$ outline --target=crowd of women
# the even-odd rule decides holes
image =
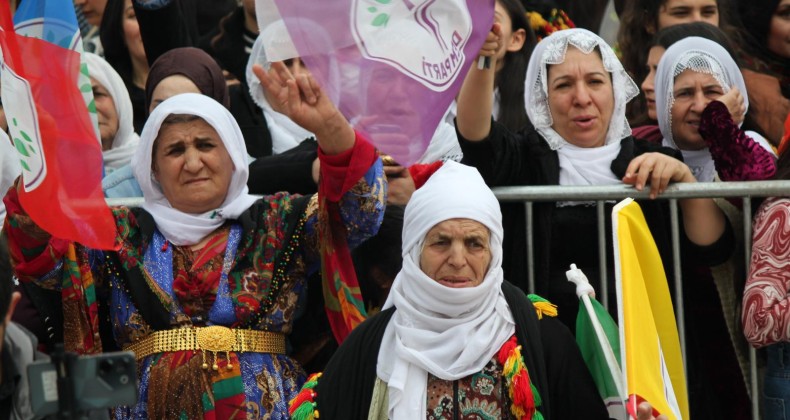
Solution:
[[[620,20],[616,41],[599,37],[606,3],[558,1],[496,0],[493,24],[479,53],[491,66],[471,66],[458,95],[419,163],[403,168],[357,133],[299,59],[263,63],[254,1],[75,0],[75,9],[85,20],[86,58],[96,105],[104,162],[102,186],[106,197],[143,197],[141,208],[112,207],[117,230],[116,251],[95,250],[41,231],[20,206],[11,142],[1,138],[4,232],[22,297],[13,319],[38,335],[44,351],[60,343],[80,355],[130,349],[138,362],[138,401],[112,410],[116,418],[319,418],[511,418],[609,418],[574,339],[578,299],[565,274],[571,263],[583,268],[594,288],[601,289],[600,270],[607,271],[609,302],[615,301],[612,235],[606,235],[607,260],[601,268],[595,202],[559,201],[534,204],[534,249],[528,249],[523,205],[500,205],[489,188],[512,185],[588,186],[625,184],[650,193],[640,204],[670,279],[673,274],[669,204],[657,199],[671,183],[717,182],[790,179],[786,129],[790,108],[790,0],[654,0],[610,1]],[[766,419],[790,418],[790,270],[790,200],[769,198],[756,210],[751,267],[743,265],[742,208],[738,200],[690,198],[679,200],[682,284],[690,417],[750,419],[754,400]],[[767,348],[760,396],[748,389],[748,345]],[[535,256],[536,290],[527,290],[527,252]],[[359,280],[359,288],[343,289],[349,269]],[[640,420],[654,418],[649,403],[634,413]],[[337,318],[355,327],[351,333],[338,327]],[[390,96],[407,94],[392,85]],[[568,28],[575,19],[586,28]]]

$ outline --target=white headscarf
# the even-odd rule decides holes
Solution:
[[[537,44],[530,58],[525,83],[525,102],[528,117],[536,129],[552,149],[558,152],[560,163],[560,185],[590,185],[613,184],[622,182],[611,172],[610,165],[620,152],[620,141],[632,134],[625,114],[627,102],[637,96],[639,91],[636,85],[626,72],[612,49],[602,38],[587,30],[578,28],[554,32]],[[603,147],[591,148],[574,147],[551,127],[553,123],[548,100],[548,66],[563,63],[569,43],[585,54],[590,54],[597,49],[600,53],[605,70],[611,74],[614,98],[614,107]],[[590,160],[601,163],[596,165],[590,164]]]
[[[132,104],[124,82],[115,70],[101,57],[92,53],[84,53],[90,76],[96,79],[108,92],[113,99],[119,123],[118,128],[110,149],[102,152],[105,170],[107,174],[129,163],[139,143],[139,136],[134,132]]]
[[[193,245],[218,228],[228,219],[235,219],[253,204],[256,198],[248,194],[248,172],[246,148],[242,134],[233,116],[224,106],[206,95],[190,93],[184,93],[169,98],[156,107],[147,120],[142,133],[140,146],[132,159],[134,175],[140,185],[145,200],[143,208],[152,215],[160,232],[171,242],[176,245]],[[152,169],[152,159],[153,145],[158,135],[163,121],[171,114],[183,114],[199,116],[216,130],[224,144],[234,164],[234,168],[229,188],[224,201],[220,207],[202,214],[188,214],[173,208],[163,193],[159,183],[154,180]]]
[[[722,46],[715,42],[701,37],[687,37],[677,42],[668,48],[660,60],[657,70],[655,82],[656,109],[659,127],[661,132],[664,137],[663,144],[668,147],[679,149],[673,138],[671,124],[672,116],[671,112],[674,101],[674,85],[675,79],[679,74],[688,69],[693,71],[712,75],[721,87],[724,93],[729,92],[734,84],[739,89],[743,97],[746,108],[748,110],[748,96],[745,83],[741,71],[731,56]],[[700,150],[681,150],[685,161],[698,181],[705,182],[713,181],[715,174],[715,165],[707,147]]]
[[[444,380],[454,380],[468,376],[481,370],[515,331],[513,317],[501,291],[503,276],[501,265],[503,232],[499,203],[476,169],[449,160],[412,196],[405,210],[402,247],[403,267],[396,278],[384,308],[395,306],[396,310],[385,331],[378,356],[377,375],[388,384],[389,418],[397,420],[425,418],[428,372]],[[419,266],[420,256],[427,232],[438,223],[453,218],[475,219],[490,230],[491,263],[482,283],[476,287],[455,289],[444,286],[427,276]]]

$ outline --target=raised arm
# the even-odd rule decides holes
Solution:
[[[739,112],[737,107],[743,103],[737,89],[733,89],[719,99],[708,104],[701,116],[699,131],[708,146],[718,174],[723,181],[742,181],[771,179],[776,170],[776,159],[772,154],[744,132],[736,123]]]
[[[476,60],[466,76],[457,100],[457,111],[456,124],[459,134],[469,141],[480,141],[486,138],[491,130],[491,118],[493,106],[493,94],[497,63],[496,54],[500,47],[501,27],[497,22],[487,36],[484,44],[479,53],[483,57],[487,57],[490,62],[488,67],[479,69]]]

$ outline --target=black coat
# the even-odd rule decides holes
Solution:
[[[531,379],[542,397],[542,404],[539,409],[546,419],[608,419],[608,414],[571,333],[556,319],[546,316],[539,321],[532,303],[523,292],[508,282],[502,284],[503,293],[515,320],[517,340],[522,347],[522,354]],[[367,419],[376,377],[376,369],[378,354],[384,332],[396,308],[390,308],[365,321],[353,331],[341,346],[327,365],[315,388],[317,407],[322,419]]]

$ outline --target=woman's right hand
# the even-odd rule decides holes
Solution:
[[[740,124],[744,121],[746,109],[745,101],[741,93],[738,88],[733,86],[730,91],[718,98],[717,100],[723,103],[727,108],[732,118],[736,125]]]

